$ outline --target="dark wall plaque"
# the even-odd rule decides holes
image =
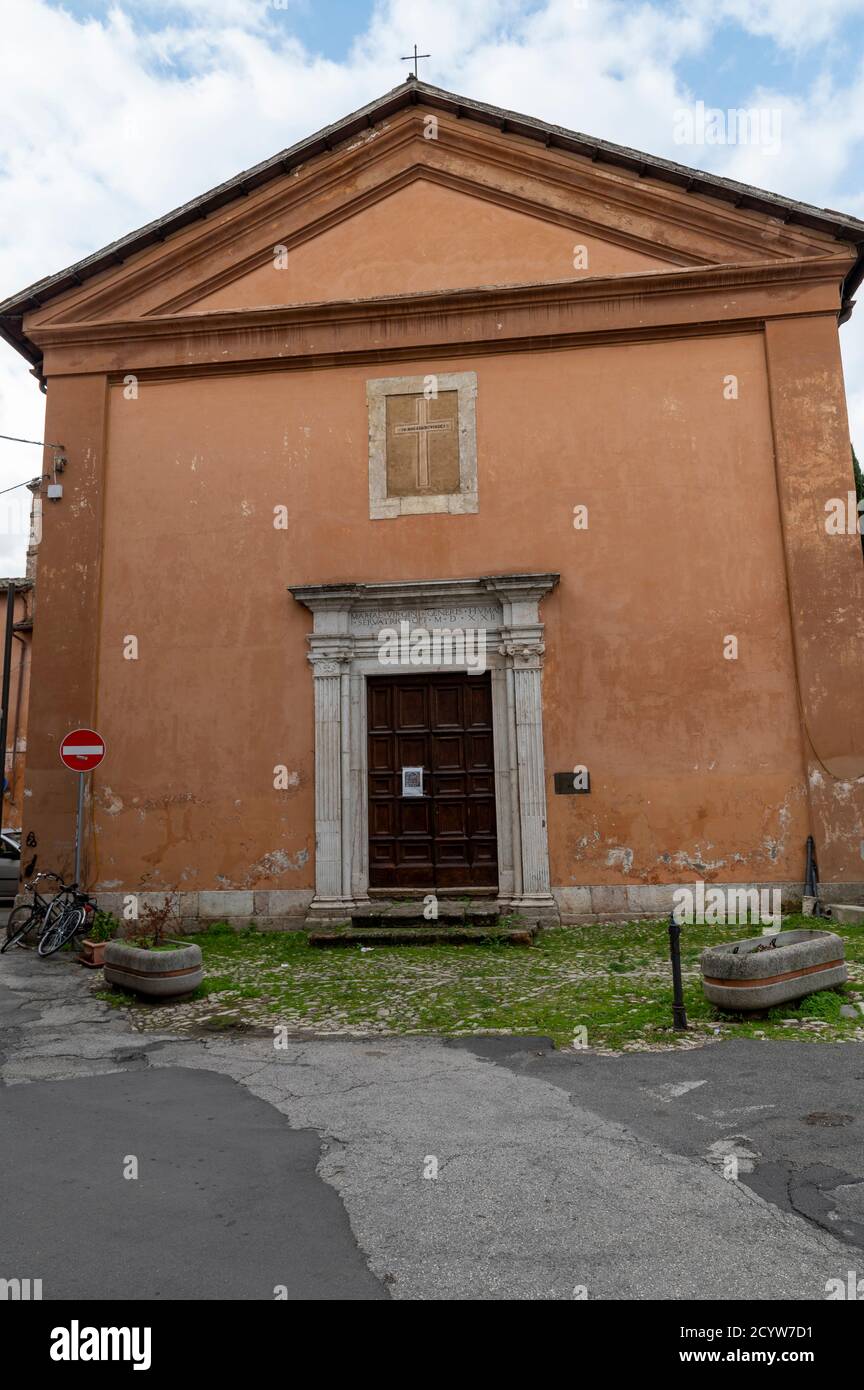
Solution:
[[[555,794],[567,795],[576,794],[588,794],[590,790],[590,773],[586,772],[577,778],[580,783],[584,780],[587,785],[574,785],[577,776],[572,772],[554,772],[554,788]]]

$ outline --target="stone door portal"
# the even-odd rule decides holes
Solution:
[[[368,905],[370,888],[382,894],[405,888],[496,889],[500,911],[520,911],[555,919],[558,911],[550,889],[542,709],[542,672],[545,643],[538,603],[558,584],[557,573],[522,573],[466,578],[333,583],[291,586],[292,595],[313,612],[314,625],[307,642],[314,681],[315,733],[315,891],[309,918],[342,921],[354,910]],[[392,652],[389,635],[404,625],[411,631],[459,631],[485,637],[485,668],[481,674],[452,653],[433,670],[419,673],[410,653]],[[425,798],[410,795],[421,779]]]

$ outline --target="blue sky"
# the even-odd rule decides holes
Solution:
[[[4,80],[0,88],[0,298],[69,264],[372,99],[403,80],[409,66],[399,60],[416,42],[431,55],[420,75],[442,87],[864,218],[864,0],[433,0],[100,0],[2,0]],[[679,144],[674,137],[676,114],[700,104],[721,109],[757,106],[782,117],[782,139],[763,146]],[[44,404],[23,361],[0,345],[0,433],[40,435]],[[841,334],[853,435],[864,455],[864,302]],[[23,562],[26,517],[4,518],[0,499],[0,572]],[[0,488],[30,475],[39,460],[0,442]]]
[[[263,5],[274,34],[291,35],[299,40],[310,54],[320,54],[336,63],[348,60],[354,39],[365,31],[374,8],[370,0],[301,0],[286,0],[284,5]],[[158,32],[171,24],[190,29],[200,22],[200,14],[183,4],[148,0],[117,4],[112,0],[51,0],[52,7],[63,10],[81,20],[95,18],[103,22],[112,8],[122,8],[133,18],[137,28],[143,31]]]
[[[707,104],[736,105],[763,84],[789,91],[809,86],[827,71],[839,78],[864,51],[864,1],[840,13],[826,36],[802,45],[783,46],[773,34],[761,36],[731,14],[719,21],[707,50],[684,58],[676,67],[682,78]],[[311,56],[317,54],[336,63],[349,62],[353,43],[366,32],[376,6],[372,0],[264,0],[260,7],[274,44],[286,35],[297,39]],[[123,9],[141,32],[157,33],[171,25],[192,29],[200,22],[201,10],[169,0],[49,0],[52,8],[64,11],[82,21],[91,18],[104,22],[112,9]],[[432,41],[423,35],[430,25],[420,5],[415,37],[420,51],[428,51]],[[430,82],[441,82],[441,73],[436,71],[435,53],[419,69]],[[679,0],[656,0],[654,8],[672,17],[681,11]],[[542,11],[544,4],[534,1],[513,7],[519,17]],[[513,19],[502,19],[498,33],[514,32]],[[396,44],[390,57],[396,72],[408,70],[408,64],[397,65]],[[814,11],[821,9],[820,0],[807,0]],[[759,3],[748,6],[758,16]]]

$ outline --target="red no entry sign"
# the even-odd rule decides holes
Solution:
[[[60,751],[61,760],[68,769],[78,772],[85,772],[93,769],[101,763],[105,754],[105,746],[104,739],[92,729],[77,729],[68,734],[62,741]]]

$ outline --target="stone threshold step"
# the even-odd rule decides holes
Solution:
[[[423,902],[383,904],[357,909],[351,913],[352,924],[358,927],[369,925],[375,926],[385,921],[436,925],[434,924],[467,922],[481,924],[498,921],[501,911],[495,903],[458,903],[438,901],[436,918],[424,918]]]
[[[428,927],[460,925],[468,926],[497,927],[501,915],[495,907],[477,909],[440,907],[436,918],[425,918],[421,908],[407,909],[401,906],[372,913],[351,913],[351,925],[355,928],[364,930],[385,927],[409,926]]]
[[[535,924],[526,924],[519,927],[502,928],[445,926],[418,926],[398,925],[375,928],[361,928],[349,927],[311,930],[307,939],[311,946],[326,947],[353,946],[419,946],[437,944],[465,945],[498,942],[514,945],[531,946],[539,930]]]
[[[439,900],[462,901],[494,901],[498,896],[498,889],[493,887],[488,888],[467,886],[447,888],[409,888],[400,886],[389,888],[368,888],[368,896],[371,902],[422,901],[429,896],[436,896]]]

